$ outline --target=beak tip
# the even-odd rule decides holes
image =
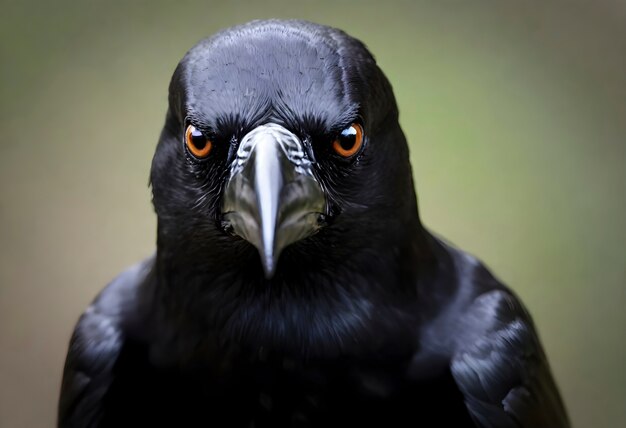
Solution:
[[[266,279],[271,279],[274,275],[276,268],[276,266],[273,258],[270,254],[269,256],[263,257],[262,256],[262,261],[264,273]]]

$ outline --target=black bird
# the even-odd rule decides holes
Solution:
[[[398,123],[398,112],[391,86],[364,44],[338,30],[305,21],[257,21],[223,31],[193,47],[178,65],[169,87],[169,109],[152,164],[151,182],[158,227],[156,254],[113,279],[80,319],[71,340],[63,378],[58,421],[59,427],[114,427],[129,426],[208,427],[382,426],[397,427],[567,427],[568,419],[530,316],[517,298],[476,259],[432,235],[420,222],[405,137]]]

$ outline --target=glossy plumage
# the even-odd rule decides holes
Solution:
[[[363,44],[338,30],[302,21],[259,21],[223,31],[195,46],[182,60],[171,79],[168,115],[154,156],[151,178],[158,225],[157,254],[118,276],[86,311],[77,325],[68,352],[59,407],[59,427],[162,426],[285,427],[289,426],[568,427],[567,417],[530,317],[517,298],[475,259],[430,234],[419,221],[406,141],[400,128],[392,88]],[[265,275],[257,249],[230,230],[222,212],[224,191],[240,141],[251,131],[270,122],[290,131],[301,141],[326,199],[326,209],[317,232],[284,248],[272,275]],[[355,158],[343,159],[330,149],[337,135],[353,123],[363,124],[364,144]],[[212,149],[207,159],[197,160],[185,150],[184,132],[190,122],[212,140]]]

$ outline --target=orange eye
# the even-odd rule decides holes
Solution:
[[[212,148],[212,143],[210,139],[206,138],[202,132],[197,129],[192,125],[188,125],[186,129],[185,136],[185,142],[188,149],[194,157],[201,159],[206,158],[209,154]]]
[[[340,134],[333,142],[333,150],[339,155],[345,158],[351,157],[359,151],[363,143],[363,129],[361,125],[354,122],[351,126],[343,130]]]

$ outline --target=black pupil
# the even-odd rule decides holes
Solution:
[[[199,150],[203,150],[207,143],[206,139],[200,130],[194,129],[191,132],[191,142],[194,146],[196,148]]]
[[[349,150],[354,147],[356,142],[357,132],[354,126],[344,129],[341,133],[339,140],[341,147],[345,150]]]

